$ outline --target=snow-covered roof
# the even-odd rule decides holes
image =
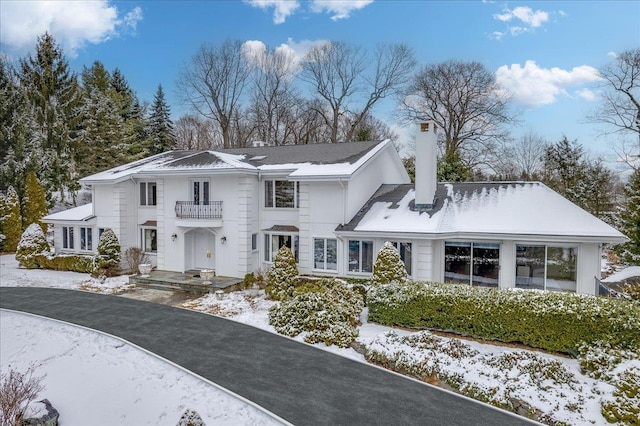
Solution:
[[[107,170],[81,179],[84,184],[105,183],[116,183],[132,177],[159,174],[172,174],[197,171],[216,172],[243,171],[286,173],[292,178],[302,179],[316,177],[326,178],[348,176],[354,173],[361,165],[391,142],[387,141],[352,142],[346,143],[271,146],[239,148],[216,151],[170,151]]]
[[[447,235],[451,237],[473,235],[495,236],[506,235],[535,238],[540,236],[585,239],[607,242],[621,242],[626,240],[625,236],[609,225],[577,206],[540,182],[492,182],[488,183],[474,183],[438,184],[434,209],[428,213],[414,210],[415,196],[414,185],[383,185],[348,224],[337,228],[337,232],[361,232]]]
[[[92,202],[84,205],[73,208],[48,215],[42,218],[42,222],[63,222],[86,221],[94,217],[93,212],[93,207]]]

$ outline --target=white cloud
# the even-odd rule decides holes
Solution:
[[[311,10],[318,13],[324,13],[322,12],[332,13],[331,19],[335,21],[337,20],[349,18],[352,11],[361,9],[374,2],[371,0],[311,0]]]
[[[109,0],[75,1],[47,1],[7,1],[3,2],[0,18],[0,40],[2,45],[17,51],[24,51],[35,45],[36,38],[46,32],[52,34],[70,56],[75,56],[78,49],[82,48],[85,43],[97,44],[119,35],[121,31],[129,29],[135,30],[137,24],[142,18],[142,11],[138,6],[121,18],[116,7],[109,4]]]
[[[593,101],[597,98],[596,97],[595,93],[591,90],[587,88],[583,88],[585,89],[578,90],[575,92],[578,96],[587,101]]]
[[[566,87],[577,86],[597,81],[601,79],[596,69],[590,66],[584,65],[569,70],[565,70],[555,67],[548,69],[539,67],[535,61],[527,60],[523,68],[519,64],[505,65],[500,67],[496,72],[496,81],[501,88],[513,96],[514,101],[530,107],[534,107],[554,103],[560,95],[567,95]],[[586,99],[589,95],[584,91],[580,96]]]
[[[609,51],[607,54],[608,57],[613,58],[617,58],[617,53],[613,51]]]
[[[271,8],[275,9],[274,10],[273,20],[275,24],[281,24],[285,22],[286,18],[295,12],[295,10],[299,8],[300,4],[298,0],[244,0],[242,1],[254,7],[256,7],[265,10]]]
[[[300,63],[306,54],[312,47],[322,45],[330,41],[320,39],[318,40],[303,40],[299,42],[295,42],[292,38],[288,38],[287,42],[281,44],[272,50],[272,52],[277,52],[285,55],[290,58],[291,66],[291,73],[294,74],[299,70]],[[269,53],[267,47],[262,41],[256,40],[248,40],[243,45],[243,49],[245,56],[255,64],[258,64],[263,56]]]
[[[520,6],[513,9],[509,9],[507,8],[502,11],[505,13],[498,14],[494,14],[493,18],[502,22],[515,24],[508,28],[510,35],[515,36],[527,32],[540,27],[545,23],[549,21],[549,12],[538,10],[535,11],[529,7],[524,6]]]

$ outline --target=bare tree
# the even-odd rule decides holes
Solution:
[[[212,119],[218,124],[221,130],[224,148],[232,148],[235,144],[232,138],[233,117],[241,106],[242,95],[249,79],[251,68],[242,48],[242,42],[228,40],[219,45],[204,44],[192,58],[190,63],[185,66],[177,82],[177,89],[183,102],[205,117]]]
[[[195,150],[216,149],[222,147],[222,141],[220,137],[216,137],[215,127],[212,121],[201,116],[190,114],[186,114],[178,119],[175,123],[175,132],[178,149]]]
[[[543,137],[530,130],[529,132],[517,139],[512,141],[503,141],[492,163],[492,168],[496,172],[503,178],[508,179],[516,179],[531,180],[539,178],[544,168],[544,161],[546,149],[549,144]]]
[[[271,52],[266,48],[256,52],[252,56],[255,65],[251,90],[251,109],[250,114],[259,139],[270,145],[278,145],[287,143],[291,132],[289,123],[292,119],[291,111],[296,98],[296,91],[293,84],[295,74],[297,70],[297,65],[290,51],[281,49]]]
[[[459,157],[464,159],[468,166],[474,166],[482,161],[482,157],[494,150],[496,141],[504,139],[507,135],[504,125],[515,122],[515,118],[508,108],[509,98],[497,87],[494,75],[478,62],[464,62],[451,60],[442,63],[427,65],[416,75],[412,84],[402,100],[403,113],[408,121],[418,120],[433,120],[442,130],[441,135],[442,151],[445,158]]]
[[[405,44],[379,45],[372,56],[358,46],[342,42],[331,42],[313,48],[308,52],[302,65],[301,79],[310,85],[319,102],[317,112],[330,130],[330,142],[337,142],[341,120],[345,116],[351,116],[349,120],[351,127],[345,130],[345,140],[349,141],[354,139],[359,124],[375,105],[379,101],[402,90],[409,81],[415,65],[413,51]]]
[[[318,112],[322,110],[321,101],[298,98],[295,103],[291,111],[291,119],[288,123],[288,129],[291,139],[294,144],[306,144],[322,142],[326,142],[330,140],[329,128],[325,124],[323,116]]]
[[[640,47],[622,52],[615,59],[600,70],[600,75],[603,79],[605,91],[602,96],[603,106],[587,117],[590,122],[606,124],[611,130],[607,133],[616,133],[621,132],[626,134],[630,133],[637,137],[635,157],[640,153]],[[627,159],[629,153],[628,147],[622,146],[622,152]]]

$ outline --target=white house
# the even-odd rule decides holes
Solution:
[[[626,241],[621,233],[538,182],[436,183],[436,129],[432,122],[420,124],[416,141],[416,185],[412,185],[392,141],[254,147],[211,151],[171,151],[86,177],[80,181],[93,189],[93,203],[44,217],[43,221],[53,225],[56,250],[84,253],[96,252],[99,233],[105,228],[113,228],[123,248],[140,247],[150,255],[158,269],[173,271],[212,268],[220,275],[239,277],[271,263],[278,249],[285,244],[293,250],[301,273],[363,277],[370,276],[376,254],[386,240],[395,243],[412,279],[467,283],[471,285],[534,288],[596,293],[595,277],[600,278],[601,244]]]

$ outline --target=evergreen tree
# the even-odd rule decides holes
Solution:
[[[453,151],[448,154],[438,159],[437,166],[437,178],[438,182],[458,182],[473,181],[473,171],[465,164],[457,151]]]
[[[121,258],[121,247],[117,237],[113,230],[107,227],[100,237],[97,248],[98,254],[96,257],[96,272],[100,274],[104,274],[108,276],[115,275],[118,271]]]
[[[35,172],[31,171],[27,175],[25,192],[22,201],[22,209],[23,229],[34,223],[38,224],[42,228],[43,232],[46,232],[46,226],[41,222],[41,218],[45,216],[48,211],[45,191],[43,187],[36,176]]]
[[[50,248],[42,228],[37,223],[33,223],[27,227],[27,228],[22,235],[16,250],[16,260],[19,262],[20,266],[29,269],[39,268],[39,265],[35,257],[37,255],[49,252]]]
[[[617,209],[616,224],[618,229],[630,239],[629,242],[616,246],[616,251],[625,263],[635,265],[640,265],[640,169],[636,169],[631,176],[624,188],[625,203]]]
[[[75,74],[71,72],[61,49],[50,34],[46,33],[37,40],[35,56],[30,55],[25,59],[20,59],[19,79],[27,97],[31,113],[37,126],[34,137],[35,144],[41,152],[41,169],[35,170],[49,192],[59,191],[62,199],[64,195],[64,190],[77,178],[73,161],[73,145],[76,135],[78,114],[77,113],[81,95]]]
[[[272,299],[279,300],[292,295],[294,287],[294,278],[298,276],[298,270],[294,255],[288,247],[282,246],[279,250],[268,273],[266,292]]]
[[[20,212],[20,205],[18,196],[13,187],[9,187],[6,194],[0,200],[0,233],[5,237],[2,250],[5,252],[15,252],[21,236],[22,234],[22,220]]]
[[[408,275],[405,266],[393,244],[387,241],[383,246],[378,254],[373,269],[371,283],[374,284],[405,283],[408,279]]]
[[[155,155],[175,148],[176,144],[176,139],[174,133],[174,127],[170,117],[170,111],[169,107],[166,103],[163,90],[160,84],[157,90],[149,119],[149,130],[148,130],[150,141],[150,154]]]

